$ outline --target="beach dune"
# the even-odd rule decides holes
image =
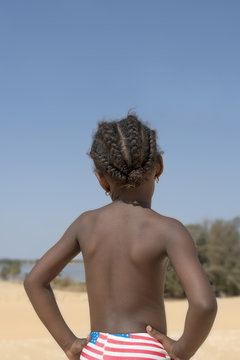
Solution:
[[[22,284],[0,281],[0,360],[7,360],[13,359],[24,360],[56,360],[67,359],[65,355],[42,324],[35,313],[26,295]],[[216,320],[212,330],[209,336],[203,345],[192,359],[197,360],[215,359],[213,360],[240,359],[240,326],[239,319],[240,297],[224,298],[218,299],[218,312]],[[88,303],[87,294],[60,290],[55,290],[55,295],[60,309],[67,323],[77,336],[84,337],[90,332]],[[168,335],[177,339],[181,333],[184,325],[184,319],[187,309],[187,300],[166,300],[166,308],[168,327]]]

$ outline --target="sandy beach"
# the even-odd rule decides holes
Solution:
[[[21,284],[0,281],[0,360],[7,360],[13,359],[24,360],[57,360],[66,359],[65,355],[51,337],[36,315],[27,297]],[[224,298],[218,299],[218,314],[213,328],[208,338],[193,358],[193,360],[199,360],[212,359],[217,360],[236,359],[240,359],[240,324],[239,319],[240,297]],[[56,290],[55,293],[57,301],[64,317],[69,326],[80,337],[85,337],[89,330],[89,316],[87,294]],[[176,338],[180,335],[183,328],[183,322],[187,308],[187,301],[183,300],[166,300],[166,309],[168,325],[168,335]]]

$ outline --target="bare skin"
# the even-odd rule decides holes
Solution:
[[[82,214],[71,224],[57,244],[52,247],[39,261],[25,280],[25,289],[38,315],[70,360],[77,360],[90,338],[78,339],[68,327],[61,315],[51,289],[50,283],[72,258],[82,251],[84,261],[89,302],[91,331],[101,331],[111,333],[147,332],[162,342],[172,359],[179,360],[188,360],[196,351],[208,335],[216,314],[216,300],[208,281],[198,260],[193,241],[188,231],[178,220],[161,215],[151,209],[151,200],[154,190],[154,179],[160,176],[163,170],[162,158],[159,162],[148,180],[137,189],[126,192],[120,192],[116,185],[107,177],[96,173],[99,182],[105,191],[109,191],[113,200],[110,204],[95,210],[88,211]],[[166,322],[163,296],[165,272],[169,258],[173,265],[184,288],[189,303],[189,307],[186,317],[184,332],[178,341],[172,340],[166,336]]]

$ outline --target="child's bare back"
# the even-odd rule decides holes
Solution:
[[[146,327],[149,322],[164,333],[166,332],[166,324],[163,299],[164,281],[164,275],[167,263],[165,243],[166,239],[165,235],[169,219],[156,213],[152,209],[117,201],[99,209],[86,213],[84,224],[84,236],[79,232],[79,241],[84,260],[91,318],[91,331],[102,331],[116,333],[140,332],[145,331]]]

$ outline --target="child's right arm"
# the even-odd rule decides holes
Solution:
[[[81,339],[76,337],[65,322],[59,309],[53,292],[50,283],[69,262],[69,261],[81,251],[78,239],[78,235],[79,229],[82,229],[84,216],[82,215],[71,224],[57,243],[43,255],[43,256],[37,263],[32,270],[27,276],[24,282],[25,289],[30,300],[34,308],[40,319],[65,353],[70,360],[78,360],[82,349],[90,339],[89,337]]]
[[[168,231],[166,238],[166,252],[181,282],[187,297],[189,303],[189,307],[186,316],[184,330],[182,335],[178,341],[173,340],[155,330],[146,329],[151,335],[157,338],[161,341],[172,358],[178,360],[187,360],[191,358],[206,338],[211,328],[215,318],[217,310],[217,306],[216,299],[211,287],[199,261],[192,237],[182,223],[177,220],[173,219]]]

